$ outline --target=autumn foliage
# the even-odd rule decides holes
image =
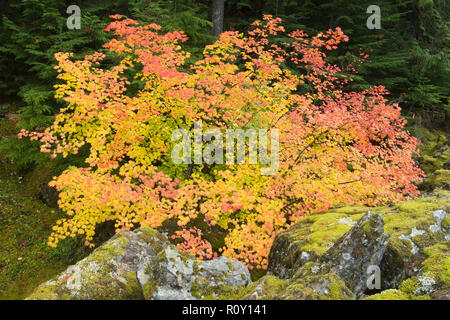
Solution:
[[[68,215],[57,223],[49,240],[52,247],[65,237],[85,236],[87,246],[91,245],[97,224],[113,220],[117,230],[142,225],[159,227],[167,220],[176,221],[179,228],[173,231],[172,238],[181,240],[179,248],[207,259],[218,253],[243,262],[251,267],[266,268],[271,243],[276,235],[309,213],[323,210],[342,203],[374,205],[397,201],[418,193],[414,184],[422,174],[412,159],[417,150],[417,141],[405,130],[399,107],[387,102],[385,89],[379,86],[363,92],[348,92],[345,85],[352,80],[344,77],[341,68],[326,62],[326,51],[336,49],[340,42],[349,40],[339,28],[311,37],[299,30],[286,35],[286,42],[273,42],[274,36],[285,32],[280,19],[267,16],[261,21],[255,21],[246,35],[232,31],[223,33],[215,43],[204,48],[204,58],[190,65],[185,64],[190,55],[182,50],[181,45],[187,38],[183,31],[160,34],[158,25],[141,26],[135,21],[116,15],[106,30],[114,32],[115,38],[104,45],[110,52],[90,54],[80,61],[72,61],[70,53],[56,53],[60,83],[56,87],[56,97],[66,101],[67,105],[57,116],[52,126],[40,133],[22,131],[20,135],[41,140],[43,152],[65,156],[87,146],[90,150],[86,168],[70,168],[50,183],[60,191],[59,207]],[[202,120],[204,128],[275,128],[280,130],[279,169],[275,175],[265,176],[260,174],[260,165],[241,164],[229,165],[174,165],[169,154],[174,144],[170,138],[175,129],[193,130],[193,122]],[[215,232],[225,233],[222,247],[214,247],[206,239],[206,234]],[[105,60],[116,62],[114,67],[105,68]],[[200,220],[206,227],[195,225]]]

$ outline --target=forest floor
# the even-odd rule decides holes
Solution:
[[[88,254],[90,252],[78,240],[72,239],[64,241],[54,249],[47,246],[47,239],[55,222],[64,215],[56,208],[48,206],[29,190],[30,179],[37,179],[33,174],[24,177],[15,172],[10,162],[0,154],[0,300],[11,299],[22,299],[29,295],[39,284],[48,280]],[[4,136],[14,128],[12,121],[5,119],[0,119],[0,133]]]

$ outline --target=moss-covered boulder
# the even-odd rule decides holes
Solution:
[[[216,298],[234,293],[251,282],[249,270],[242,264],[224,257],[207,261],[200,261],[188,254],[180,252],[177,248],[170,244],[167,238],[160,233],[147,227],[143,227],[135,231],[124,231],[118,234],[97,249],[89,256],[72,266],[55,278],[41,285],[30,295],[28,299],[115,299],[153,299],[158,300]]]
[[[277,236],[272,247],[269,257],[269,274],[284,279],[290,279],[308,263],[328,264],[335,267],[327,268],[325,273],[332,271],[337,274],[341,274],[345,281],[349,278],[337,270],[342,267],[347,270],[341,263],[345,253],[350,253],[347,257],[351,257],[351,253],[346,251],[351,250],[348,244],[344,245],[345,234],[354,226],[361,223],[361,219],[367,211],[380,215],[384,224],[384,234],[388,236],[386,247],[380,261],[380,255],[375,255],[370,258],[372,262],[376,261],[381,270],[382,289],[398,289],[405,280],[413,278],[422,279],[432,278],[434,282],[431,292],[425,294],[423,289],[417,290],[414,295],[406,294],[407,297],[415,298],[448,288],[449,243],[450,239],[449,221],[450,213],[450,192],[441,189],[422,197],[393,206],[372,208],[356,206],[352,207],[335,208],[324,213],[313,214],[298,223],[293,227]],[[360,276],[359,283],[363,283],[366,264],[354,264],[354,270],[360,268],[358,272],[354,271],[348,272],[349,276]],[[346,286],[354,291],[354,285],[347,281]],[[374,233],[381,241],[380,234]],[[353,250],[356,256],[363,257],[359,254]],[[381,253],[382,249],[372,251]]]
[[[336,241],[346,233],[370,208],[363,206],[355,206],[332,209],[327,212],[309,215],[288,230],[277,235],[270,251],[269,260],[268,272],[284,279],[292,277],[296,271],[304,264],[310,261],[318,261],[323,254],[334,245]],[[374,212],[379,212],[379,209]]]
[[[381,265],[382,276],[382,289],[397,288],[403,280],[409,277],[416,276],[425,270],[424,263],[428,256],[427,255],[429,248],[439,244],[447,245],[450,238],[450,229],[446,226],[445,221],[450,216],[449,203],[450,192],[440,190],[431,195],[414,200],[405,202],[394,207],[394,211],[386,213],[384,217],[386,233],[391,235],[386,252]]]
[[[354,296],[351,290],[347,287],[342,279],[336,274],[332,272],[328,272],[321,264],[308,262],[299,269],[295,276],[288,280],[281,279],[272,275],[267,275],[253,283],[243,290],[238,295],[240,299],[251,300],[344,300],[353,299]]]
[[[305,262],[288,281],[280,279],[272,275],[268,275],[258,282],[251,285],[244,294],[244,298],[251,299],[274,299],[317,300],[345,300],[361,296],[366,288],[366,270],[371,265],[379,266],[386,248],[388,236],[384,234],[382,215],[368,212],[346,233],[335,242],[333,246],[324,253],[317,262]]]
[[[434,299],[431,297],[438,297],[434,293],[439,292],[435,290],[436,283],[434,278],[430,277],[426,274],[418,277],[409,278],[402,282],[398,289],[388,289],[376,294],[366,297],[367,300],[427,300]]]
[[[118,235],[94,251],[91,255],[72,266],[55,278],[39,286],[28,299],[60,300],[61,299],[143,299],[143,295],[139,283],[137,276],[137,272],[140,264],[139,258],[143,255],[151,255],[155,252],[145,252],[152,249],[134,245],[132,240],[137,236],[128,232],[124,232]]]
[[[297,276],[289,280],[284,280],[272,275],[267,275],[252,283],[233,297],[236,299],[249,300],[344,300],[353,299],[353,292],[348,288],[340,277],[333,273],[323,273],[313,267],[311,272],[311,262],[301,268]]]
[[[195,270],[195,276],[191,288],[192,295],[197,299],[205,299],[209,300],[216,299],[231,299],[235,296],[237,292],[251,282],[251,277],[247,267],[240,263],[222,256],[217,259],[210,260],[198,263],[194,266]]]
[[[321,258],[322,268],[327,267],[327,270],[336,274],[341,278],[356,297],[360,297],[367,289],[367,272],[369,268],[374,266],[379,268],[385,252],[388,243],[389,235],[384,234],[384,228],[383,217],[380,215],[369,211],[353,227],[336,242],[334,246],[327,251]]]
[[[288,281],[284,280],[272,275],[266,275],[261,278],[247,286],[245,289],[241,290],[237,296],[239,299],[248,300],[273,300],[278,298],[283,291],[288,285]]]
[[[284,289],[273,297],[276,299],[324,300],[322,299],[344,300],[362,296],[367,287],[367,270],[371,265],[379,266],[385,251],[389,236],[384,234],[383,219],[381,215],[369,211],[351,227],[352,228],[334,242],[333,246],[318,258],[316,262],[306,262],[297,270]]]
[[[284,300],[348,300],[354,298],[352,291],[346,286],[344,282],[339,276],[332,272],[329,273],[316,275],[312,275],[305,277],[299,277],[292,280],[286,288],[277,295],[276,294],[275,299]]]
[[[424,181],[422,185],[425,190],[432,190],[436,188],[442,188],[448,190],[450,190],[450,170],[448,169],[439,169],[430,174]],[[448,166],[445,167],[448,168]],[[449,165],[450,167],[450,162]]]

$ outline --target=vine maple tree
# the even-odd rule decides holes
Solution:
[[[190,54],[183,51],[180,45],[188,39],[182,31],[160,34],[158,25],[139,26],[138,22],[115,15],[106,30],[114,32],[115,38],[104,45],[109,50],[108,54],[97,52],[79,61],[72,61],[70,53],[56,53],[60,83],[56,87],[56,97],[66,100],[67,105],[56,117],[54,124],[43,132],[23,132],[19,135],[42,141],[42,151],[65,157],[86,145],[90,151],[86,168],[69,168],[49,184],[59,190],[59,206],[69,216],[58,221],[49,240],[49,245],[56,246],[59,240],[68,237],[83,236],[91,247],[96,225],[106,221],[114,221],[117,231],[140,224],[158,228],[167,220],[176,221],[180,229],[173,231],[172,238],[185,240],[178,247],[202,258],[211,258],[218,253],[245,262],[249,267],[266,268],[271,243],[277,233],[287,228],[308,213],[325,210],[340,203],[374,205],[401,200],[418,192],[414,184],[423,174],[411,157],[417,152],[418,141],[404,129],[405,122],[397,105],[388,103],[385,89],[380,86],[361,92],[349,92],[345,86],[351,79],[344,77],[340,68],[327,62],[325,51],[336,49],[340,42],[349,40],[339,28],[311,37],[302,31],[291,32],[282,43],[273,41],[274,37],[285,32],[280,19],[265,15],[262,21],[255,21],[246,35],[234,31],[224,32],[214,44],[205,47],[203,59],[189,66],[185,63]],[[279,170],[273,175],[260,175],[261,164],[205,165],[175,165],[169,156],[174,144],[170,137],[175,129],[186,129],[192,132],[194,121],[202,121],[204,128],[279,129]],[[216,229],[224,233],[223,245],[215,248],[204,238]],[[107,58],[118,63],[107,69],[102,63]],[[201,220],[205,228],[194,225]]]

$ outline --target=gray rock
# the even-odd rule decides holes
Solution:
[[[207,261],[200,261],[191,255],[181,252],[168,242],[167,238],[155,230],[143,227],[135,231],[124,231],[118,234],[98,248],[89,256],[72,266],[55,278],[41,285],[30,295],[27,299],[90,299],[102,299],[111,300],[120,299],[191,300],[204,297],[219,297],[244,287],[251,282],[250,275],[247,267],[240,263],[224,257]]]
[[[450,300],[450,289],[445,289],[447,290],[442,290],[436,291],[432,294],[431,299],[432,300]]]
[[[370,266],[375,266],[379,267],[388,243],[389,235],[384,235],[384,226],[382,216],[369,211],[361,220],[340,239],[321,258],[321,262],[329,266],[329,270],[340,277],[357,298],[361,296],[367,289],[367,282],[368,276],[367,271]]]

